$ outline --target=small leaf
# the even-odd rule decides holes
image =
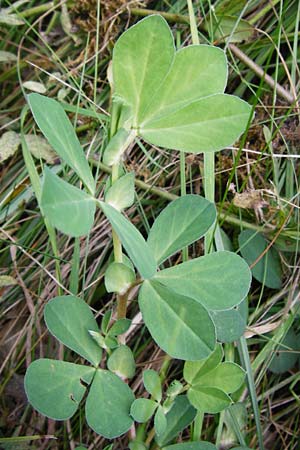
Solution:
[[[268,241],[261,234],[251,230],[245,230],[240,233],[239,238],[240,252],[250,266],[255,263],[251,270],[254,278],[268,287],[275,289],[279,289],[282,284],[282,269],[279,255],[275,248],[271,247],[263,257],[259,258],[265,251],[268,245]]]
[[[73,186],[56,176],[52,171],[45,167],[44,179],[42,188],[41,205],[44,215],[48,218],[52,225],[62,232],[74,237],[82,236],[89,233],[93,225],[96,205],[95,204],[95,199],[85,192]]]
[[[173,380],[169,386],[167,390],[166,395],[169,397],[174,398],[181,393],[183,388],[183,384],[177,380]]]
[[[0,51],[0,62],[13,62],[17,61],[17,56],[13,53],[5,51]]]
[[[208,442],[202,441],[198,441],[200,442],[190,442],[177,444],[168,446],[163,448],[163,450],[217,450],[216,446]]]
[[[143,381],[145,388],[150,395],[158,402],[160,402],[162,397],[162,393],[161,380],[158,373],[154,370],[153,369],[149,369],[144,371],[143,372]]]
[[[145,324],[153,338],[160,347],[171,356],[175,358],[187,360],[198,360],[206,357],[214,350],[215,344],[215,331],[214,326],[208,313],[202,305],[191,298],[178,294],[174,291],[170,290],[159,283],[152,281],[145,281],[139,293],[139,303]]]
[[[107,333],[109,325],[111,320],[112,314],[112,310],[107,310],[104,315],[101,322],[101,331],[105,334]]]
[[[238,340],[244,333],[247,325],[248,313],[248,301],[246,297],[241,303],[232,309],[220,311],[210,311],[211,317],[216,327],[217,339],[219,342],[228,343]]]
[[[243,369],[236,364],[231,362],[223,362],[216,367],[212,370],[196,378],[198,379],[193,381],[193,386],[201,386],[214,387],[224,391],[224,392],[228,394],[234,392],[239,389],[245,378],[245,373]]]
[[[130,413],[136,422],[142,423],[146,422],[151,418],[155,411],[158,406],[158,405],[155,401],[148,399],[144,398],[141,398],[137,399],[132,403]]]
[[[105,201],[119,211],[131,206],[134,202],[135,187],[134,186],[134,173],[132,172],[124,175],[116,180],[111,186],[108,190],[105,196]]]
[[[4,133],[3,134],[0,139],[0,163],[1,163],[10,157],[14,155],[17,151],[21,142],[20,139],[19,134],[13,131],[8,131]]]
[[[277,347],[275,351],[271,362],[268,368],[272,372],[276,374],[280,374],[285,372],[289,370],[294,367],[299,357],[299,349],[300,351],[299,339],[292,327],[291,327],[288,332],[282,341]]]
[[[7,25],[15,26],[24,25],[24,20],[20,19],[17,14],[8,13],[7,10],[9,8],[1,8],[0,13],[0,23]]]
[[[44,314],[46,324],[52,335],[65,345],[86,359],[95,366],[99,364],[102,354],[101,348],[96,343],[89,334],[89,330],[98,331],[98,326],[88,305],[82,300],[73,296],[61,296],[53,299],[48,302],[45,307]]]
[[[0,275],[0,288],[1,288],[9,286],[16,285],[18,284],[18,282],[14,277],[6,275]]]
[[[176,437],[183,430],[193,421],[196,415],[196,411],[184,395],[181,395],[176,398],[170,411],[166,414],[167,422],[167,426],[165,432],[160,436],[156,436],[156,440],[160,447],[166,445]]]
[[[185,380],[190,384],[196,384],[201,377],[212,370],[219,365],[222,360],[223,356],[223,352],[222,345],[217,344],[215,349],[208,358],[203,359],[199,361],[186,361],[184,365],[184,370],[183,375]]]
[[[44,135],[50,144],[57,153],[77,174],[82,180],[92,195],[94,195],[95,189],[95,183],[90,169],[84,153],[76,135],[74,129],[67,116],[62,106],[56,101],[36,93],[28,95],[28,102],[35,120]]]
[[[149,247],[140,233],[121,213],[111,206],[103,202],[98,202],[101,208],[119,237],[130,258],[139,271],[143,278],[151,278],[154,274],[156,270],[156,263]]]
[[[122,319],[118,319],[111,327],[108,332],[108,335],[111,336],[118,336],[124,333],[129,329],[131,324],[131,320],[126,318],[120,318]]]
[[[132,378],[135,374],[135,370],[136,366],[133,354],[131,350],[128,346],[124,345],[120,345],[117,349],[113,351],[107,362],[107,366],[109,370],[117,375],[123,379],[128,379]]]
[[[95,369],[91,367],[76,365],[72,363],[48,359],[40,359],[33,362],[28,368],[25,377],[25,390],[29,401],[37,411],[46,416],[56,420],[66,420],[73,416],[78,407],[80,402],[84,395],[86,390],[86,384],[90,383],[94,375]]]
[[[231,398],[223,391],[217,388],[197,385],[190,387],[187,393],[188,398],[192,405],[199,411],[205,413],[209,413],[214,414],[220,412],[228,407],[232,402]]]
[[[135,273],[123,263],[113,262],[109,266],[105,273],[105,277],[104,281],[107,292],[116,292],[120,294],[124,294],[133,283],[135,280]]]
[[[43,159],[49,164],[54,164],[55,160],[57,159],[57,155],[53,150],[52,148],[44,138],[40,136],[36,135],[25,135],[24,138],[26,142],[27,146],[29,150],[35,158],[42,159]]]
[[[231,308],[240,303],[246,296],[250,287],[251,277],[251,273],[248,266],[244,260],[236,254],[224,251],[209,254],[205,256],[188,261],[173,267],[162,270],[155,275],[155,279],[167,287],[182,295],[188,296],[199,302],[209,310],[222,310]]]
[[[23,86],[24,88],[37,93],[42,94],[46,93],[47,89],[46,88],[41,82],[31,81],[27,81],[23,83]]]
[[[157,409],[156,413],[154,417],[154,426],[156,435],[159,436],[163,435],[167,427],[167,419],[164,413],[163,407],[159,405]]]
[[[176,252],[189,245],[204,235],[212,225],[216,218],[216,214],[215,205],[202,197],[195,195],[186,195],[171,202],[160,214],[156,219],[150,231],[148,238],[148,243],[158,264],[160,264],[167,258],[171,256]]]
[[[109,166],[119,163],[120,160],[123,154],[128,148],[130,144],[134,141],[136,134],[133,130],[129,131],[121,127],[117,132],[111,139],[105,149],[103,157],[103,163]]]
[[[214,40],[223,41],[227,43],[236,43],[244,41],[248,41],[254,35],[255,29],[249,22],[238,17],[225,14],[219,15],[211,14],[211,23],[205,20],[204,23],[204,29],[209,32],[213,27],[213,32]]]
[[[112,439],[121,435],[127,432],[133,423],[130,413],[130,408],[135,398],[129,386],[113,373],[105,370],[98,369],[96,373],[86,401],[86,419],[89,426],[97,433],[108,439]]]

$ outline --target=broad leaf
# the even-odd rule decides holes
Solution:
[[[86,359],[95,366],[99,364],[102,354],[102,350],[90,335],[88,330],[99,331],[97,324],[89,307],[83,300],[73,296],[61,296],[53,299],[48,302],[45,307],[44,314],[46,324],[52,335],[65,345]]]
[[[65,420],[73,416],[77,409],[86,391],[86,385],[90,383],[95,372],[94,368],[56,360],[46,359],[40,359],[33,362],[28,368],[25,377],[25,390],[29,401],[34,408],[41,413],[46,416],[56,420]]]
[[[289,370],[294,367],[299,357],[300,343],[299,335],[296,335],[295,331],[291,327],[288,332],[283,339],[281,344],[278,345],[268,368],[274,373],[279,374],[283,373]]]
[[[185,360],[197,360],[207,357],[214,350],[215,344],[215,331],[213,323],[207,311],[202,305],[191,298],[179,294],[154,281],[145,281],[141,289],[139,296],[139,303],[145,324],[156,343],[167,353],[172,357]]]
[[[156,435],[159,436],[163,435],[167,427],[167,419],[163,409],[161,405],[159,405],[155,414],[154,419],[154,426]]]
[[[210,413],[214,414],[220,412],[229,406],[232,402],[231,398],[227,395],[224,391],[214,387],[204,387],[199,385],[195,385],[190,388],[187,393],[188,398],[192,405],[199,411],[206,413]]]
[[[176,252],[195,241],[204,235],[214,222],[216,217],[215,205],[202,197],[195,195],[186,195],[170,203],[160,214],[156,219],[150,231],[147,241],[158,264],[162,263],[166,259]]]
[[[207,358],[199,361],[186,361],[184,365],[184,379],[190,384],[196,384],[200,380],[202,375],[204,375],[212,370],[219,365],[222,360],[223,356],[223,350],[221,344],[217,344],[215,349],[211,355]]]
[[[137,268],[143,278],[151,278],[154,274],[156,270],[156,262],[148,245],[139,231],[119,212],[111,206],[103,202],[98,203],[111,224],[113,228],[118,235],[131,260]]]
[[[127,384],[122,381],[119,377],[108,371],[97,369],[86,403],[86,419],[89,426],[97,433],[108,439],[112,439],[127,432],[132,425],[133,421],[130,415],[130,408],[135,398],[131,390]]]
[[[245,373],[243,369],[236,364],[231,362],[223,362],[216,367],[212,370],[206,373],[201,375],[201,377],[198,376],[196,380],[193,382],[193,386],[199,386],[214,387],[224,391],[226,393],[231,393],[236,391],[240,387],[243,382],[245,377]]]
[[[41,205],[43,213],[49,220],[51,224],[64,233],[76,237],[85,235],[89,233],[92,227],[94,221],[95,207],[95,199],[83,191],[73,186],[61,179],[45,166],[44,180],[42,188]]]
[[[124,99],[125,103],[131,105],[134,117],[134,125],[137,126],[140,116],[148,105],[151,100],[156,89],[163,81],[168,72],[174,57],[175,52],[173,39],[171,31],[166,22],[161,16],[155,15],[142,20],[137,24],[132,27],[119,38],[114,48],[113,55],[113,76],[115,91],[115,95]]]
[[[134,173],[132,172],[124,175],[115,181],[108,190],[105,196],[105,201],[119,211],[131,206],[134,202],[134,195],[135,191],[134,184]]]
[[[183,395],[179,395],[175,400],[173,405],[171,409],[166,416],[167,420],[167,424],[165,432],[160,436],[156,436],[156,440],[160,447],[166,445],[170,442],[183,430],[193,421],[196,415],[196,411],[191,405],[187,399],[187,397]]]
[[[134,358],[133,354],[131,350],[128,346],[124,345],[120,345],[117,349],[113,351],[107,362],[107,366],[109,370],[117,375],[123,379],[129,379],[133,377],[135,373],[135,369],[136,367]]]
[[[158,373],[154,370],[152,369],[148,369],[143,372],[143,381],[145,388],[150,395],[158,402],[160,402],[162,397],[162,393],[161,380]]]
[[[271,247],[263,257],[260,257],[266,249],[269,243],[261,234],[251,230],[243,230],[239,236],[240,252],[250,266],[255,263],[251,270],[254,278],[268,287],[275,289],[280,289],[282,282],[282,269],[279,255],[275,248]]]
[[[58,102],[53,99],[34,93],[27,96],[29,105],[35,120],[40,129],[50,144],[61,158],[73,169],[82,180],[92,195],[95,191],[95,183],[87,161],[75,132],[73,127],[68,118],[62,106]]]
[[[171,113],[161,117],[154,117],[140,127],[139,134],[149,143],[171,149],[196,153],[213,151],[217,151],[233,144],[245,129],[249,120],[251,108],[247,103],[236,97],[225,94],[216,94],[195,101]]]
[[[209,442],[200,441],[198,442],[191,442],[176,444],[165,447],[161,450],[217,450],[217,447]]]
[[[116,292],[122,294],[124,294],[131,285],[135,280],[135,273],[126,265],[122,263],[113,262],[109,266],[105,273],[105,287],[108,292]]]
[[[191,297],[205,306],[208,310],[222,310],[231,308],[240,303],[246,296],[250,287],[251,277],[251,273],[248,266],[244,260],[234,253],[222,251],[191,260],[170,268],[162,270],[155,275],[155,279],[167,287],[182,295]]]
[[[151,418],[158,406],[158,405],[155,401],[148,399],[144,398],[140,398],[138,399],[137,399],[132,403],[130,413],[136,422],[142,423],[146,422]]]
[[[211,317],[216,327],[217,339],[219,342],[228,343],[238,340],[242,336],[245,331],[247,325],[248,311],[248,302],[245,298],[241,303],[232,309],[220,311],[210,311]]]

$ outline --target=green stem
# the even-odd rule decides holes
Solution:
[[[201,436],[203,423],[204,417],[204,413],[198,411],[196,416],[194,420],[194,426],[192,436],[192,441],[197,441],[201,440]]]
[[[204,182],[205,198],[210,201],[214,203],[215,201],[215,184],[214,180],[215,164],[215,156],[214,152],[204,153]],[[211,228],[205,236],[205,254],[212,252],[213,246],[214,228]]]

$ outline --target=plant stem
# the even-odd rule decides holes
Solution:
[[[194,426],[192,436],[192,441],[197,441],[201,440],[201,436],[203,423],[204,417],[204,413],[198,411],[196,416],[194,420]]]
[[[215,155],[213,152],[204,153],[204,182],[205,198],[210,201],[214,203],[215,201],[215,184],[214,180],[215,162]],[[211,228],[205,236],[205,254],[212,252],[213,246],[214,228]]]

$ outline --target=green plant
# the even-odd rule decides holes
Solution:
[[[243,333],[243,327],[225,329],[226,317],[240,307],[249,290],[251,273],[245,261],[236,254],[226,251],[216,252],[165,268],[168,259],[206,234],[216,222],[215,205],[201,196],[185,195],[169,204],[155,220],[146,241],[137,228],[121,212],[134,203],[134,177],[132,173],[124,173],[121,163],[124,153],[137,136],[152,144],[186,152],[214,152],[233,143],[245,129],[250,116],[250,106],[242,100],[224,93],[227,76],[227,65],[224,52],[214,47],[194,45],[175,52],[172,34],[166,22],[159,16],[152,16],[141,21],[122,35],[115,46],[113,58],[113,97],[110,138],[103,156],[104,162],[113,168],[107,183],[103,200],[97,198],[95,181],[75,133],[62,107],[56,101],[37,94],[28,95],[28,101],[35,121],[46,138],[66,164],[72,168],[84,185],[84,189],[73,186],[60,178],[50,169],[45,166],[41,194],[38,199],[43,214],[51,226],[73,237],[89,234],[93,224],[96,207],[100,208],[112,226],[115,261],[110,264],[105,275],[106,290],[117,294],[116,320],[112,321],[112,310],[103,316],[100,329],[85,301],[72,295],[55,297],[45,306],[45,322],[52,335],[87,361],[89,365],[44,359],[35,360],[28,368],[25,379],[25,388],[30,404],[44,415],[59,420],[68,419],[74,414],[86,393],[86,420],[93,430],[110,439],[127,432],[135,422],[145,423],[154,415],[154,430],[159,447],[167,449],[214,449],[211,443],[200,443],[167,445],[200,413],[219,413],[233,403],[229,394],[239,389],[244,379],[244,371],[233,362],[222,362],[223,352],[219,341],[231,342]],[[134,286],[139,286],[138,304],[146,326],[155,342],[170,356],[185,361],[182,381],[175,380],[164,394],[159,374],[151,369],[143,372],[143,381],[150,398],[135,398],[128,381],[135,373],[134,355],[124,342],[124,335],[130,326],[130,320],[126,317],[128,296]],[[142,431],[130,445],[131,449],[145,448],[149,442]],[[128,255],[123,255],[122,246]]]

